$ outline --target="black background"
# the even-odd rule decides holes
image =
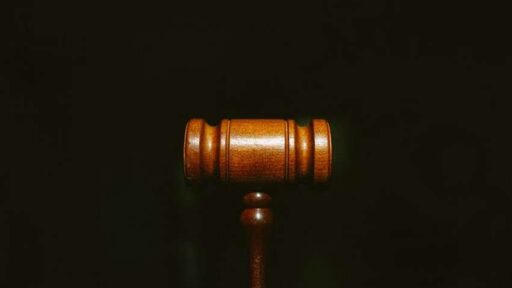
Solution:
[[[187,187],[182,180],[182,141],[185,123],[191,117],[204,117],[214,124],[221,118],[296,118],[305,123],[314,116],[331,121],[335,156],[334,178],[328,189],[292,188],[274,195],[276,216],[269,272],[270,287],[510,287],[512,283],[510,158],[509,125],[511,82],[510,10],[487,2],[353,1],[136,1],[103,2],[51,1],[0,3],[0,99],[2,128],[0,170],[0,287],[248,287],[247,256],[243,232],[239,226],[240,194],[213,187]]]

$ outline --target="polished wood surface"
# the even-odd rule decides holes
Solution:
[[[202,119],[191,119],[187,125],[184,144],[184,166],[186,179],[193,181],[200,181],[210,179],[216,179],[228,183],[285,183],[308,182],[320,183],[325,182],[330,178],[331,174],[332,151],[330,130],[328,122],[322,119],[315,119],[307,126],[298,126],[294,120],[270,119],[242,119],[222,120],[218,126],[211,126]]]
[[[251,288],[262,288],[266,287],[265,281],[266,275],[265,271],[267,248],[267,240],[270,229],[273,222],[273,215],[269,206],[271,198],[268,194],[259,192],[254,192],[244,195],[244,203],[247,208],[242,212],[240,220],[242,224],[246,229],[249,241],[250,257],[250,262]]]
[[[243,184],[247,187],[261,187],[261,184],[321,183],[328,181],[332,173],[332,155],[331,134],[328,122],[322,119],[314,119],[306,126],[298,126],[294,120],[272,119],[224,119],[216,126],[209,125],[202,119],[191,119],[186,126],[183,155],[185,178],[190,181],[197,182],[212,180],[226,183]],[[270,207],[271,195],[260,192],[246,193],[243,199],[245,207],[240,219],[247,232],[250,251],[250,262],[251,288],[266,288],[265,280],[266,252],[268,234],[273,221],[273,215]]]

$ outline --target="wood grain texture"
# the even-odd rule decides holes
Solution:
[[[268,194],[259,192],[253,192],[245,195],[244,202],[247,207],[242,213],[240,219],[242,224],[246,229],[249,241],[250,259],[250,288],[266,288],[266,268],[267,240],[273,220],[273,215],[269,205],[271,198]]]
[[[294,120],[270,119],[242,119],[222,120],[218,126],[211,126],[202,119],[191,119],[187,125],[184,144],[184,166],[186,179],[193,181],[199,181],[213,179],[228,183],[286,183],[307,182],[322,183],[328,181],[331,175],[332,151],[330,130],[328,122],[322,119],[314,119],[308,126],[298,126]]]
[[[183,156],[185,177],[190,181],[214,180],[226,183],[251,184],[276,184],[306,182],[313,183],[324,183],[331,177],[332,153],[331,134],[328,122],[322,119],[314,119],[306,126],[298,126],[294,120],[270,119],[224,119],[216,126],[211,126],[202,119],[191,119],[187,124],[185,135]],[[273,222],[273,215],[269,206],[271,199],[270,195],[258,191],[244,195],[244,202],[246,209],[242,212],[240,220],[248,233],[250,252],[250,262],[251,288],[265,288],[265,264],[268,233]]]

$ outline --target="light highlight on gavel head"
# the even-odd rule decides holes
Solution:
[[[192,119],[187,123],[184,142],[184,170],[186,179],[193,182],[199,182],[207,180],[216,180],[224,183],[243,184],[275,184],[298,183],[324,183],[329,180],[332,170],[332,149],[330,128],[328,122],[322,119],[314,119],[306,126],[298,126],[294,120],[272,119],[223,119],[218,126],[211,126],[202,119]]]

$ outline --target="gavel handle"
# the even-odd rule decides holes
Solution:
[[[272,212],[268,205],[271,199],[269,195],[261,192],[253,192],[246,195],[245,194],[244,201],[246,208],[241,215],[241,223],[245,226],[249,240],[250,258],[250,266],[251,288],[266,288],[266,275],[265,270],[266,263],[267,243],[270,230],[273,220]]]

